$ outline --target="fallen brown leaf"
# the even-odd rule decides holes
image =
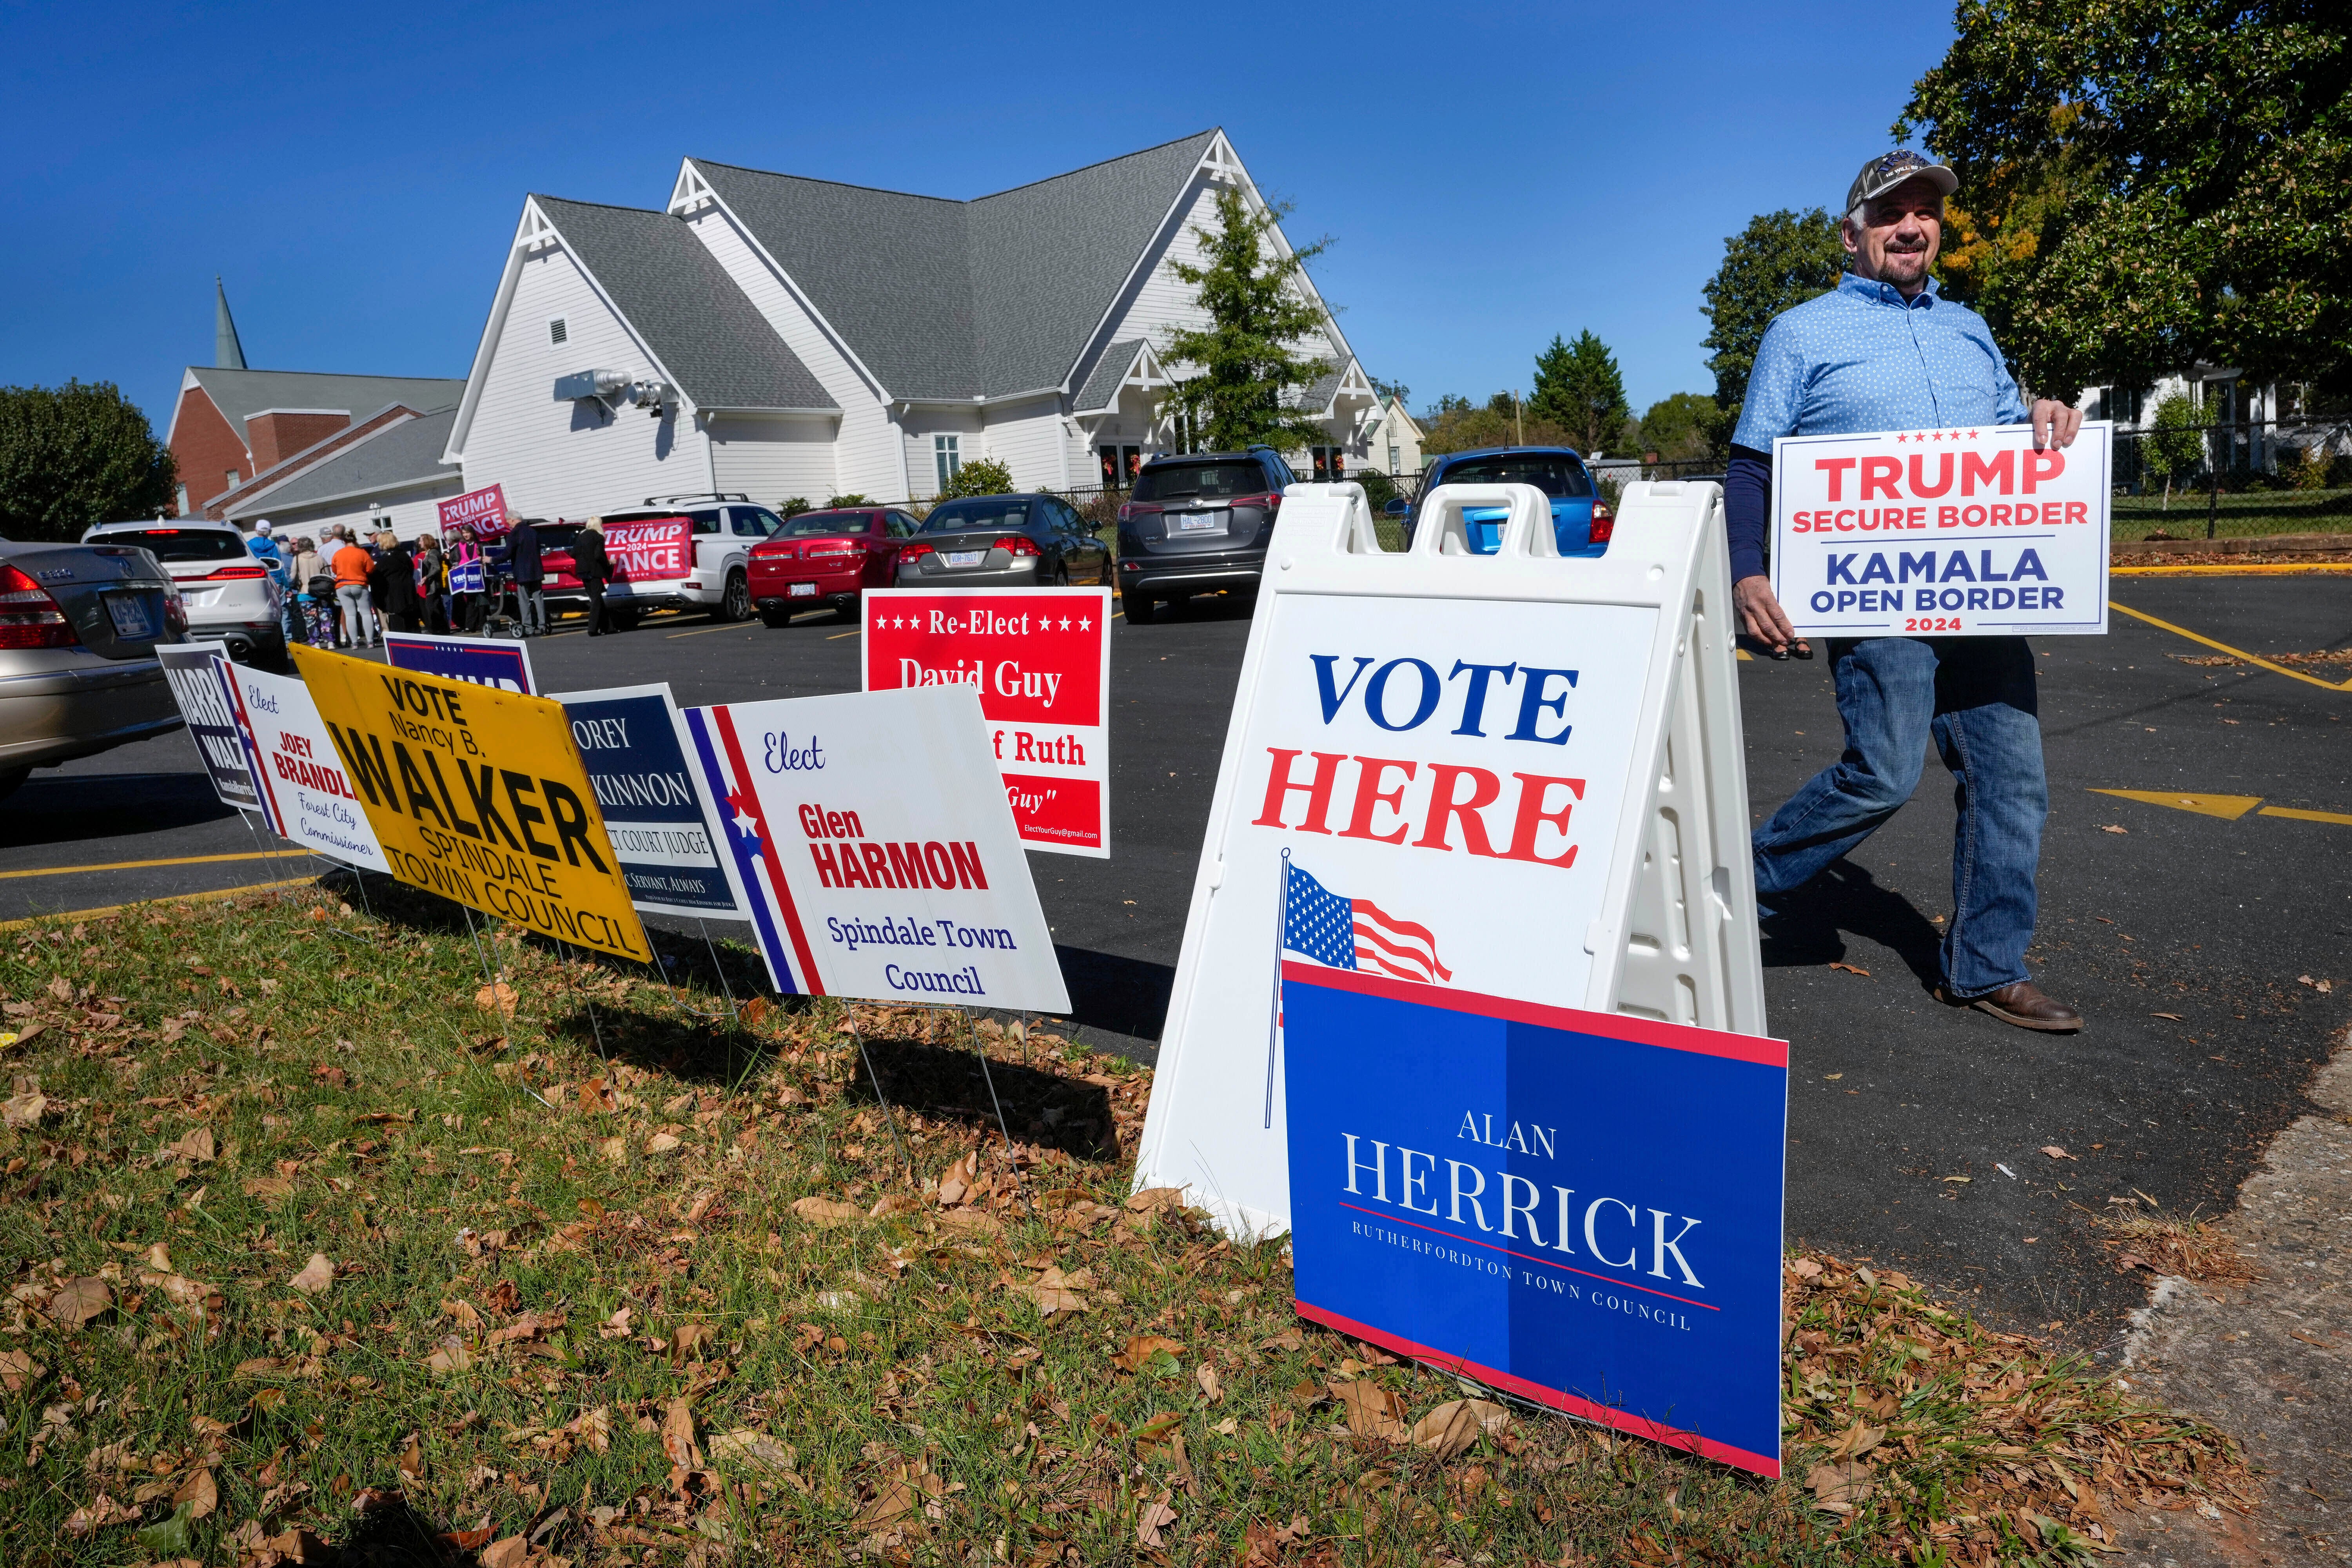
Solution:
[[[661,1426],[660,1436],[663,1447],[674,1465],[682,1469],[700,1468],[704,1462],[704,1456],[696,1439],[695,1428],[689,1401],[681,1398],[669,1401]]]
[[[514,989],[502,981],[478,989],[474,998],[478,1008],[486,1011],[494,1011],[503,1017],[511,1018],[515,1014],[518,998]]]
[[[794,1215],[805,1223],[821,1226],[835,1226],[852,1223],[865,1217],[864,1213],[854,1205],[826,1198],[812,1195],[796,1200],[791,1206]]]
[[[1822,1507],[1832,1511],[1849,1513],[1874,1492],[1875,1486],[1867,1467],[1858,1461],[1848,1460],[1841,1463],[1817,1465],[1808,1473],[1807,1483]]]
[[[314,1253],[303,1268],[289,1281],[289,1287],[307,1295],[315,1296],[322,1294],[332,1286],[335,1275],[334,1265],[322,1253]]]
[[[29,1090],[16,1094],[0,1104],[0,1122],[11,1131],[37,1126],[47,1112],[50,1102],[43,1093]]]
[[[60,1287],[49,1299],[47,1310],[60,1326],[68,1329],[78,1329],[110,1309],[113,1301],[112,1289],[106,1280],[92,1277],[72,1279]]]
[[[1404,1410],[1401,1399],[1392,1392],[1365,1378],[1329,1384],[1328,1394],[1340,1404],[1350,1433],[1360,1437],[1377,1437],[1401,1442],[1408,1436],[1402,1419]]]
[[[1417,1447],[1432,1450],[1440,1460],[1448,1460],[1470,1449],[1481,1436],[1496,1434],[1508,1427],[1511,1418],[1506,1407],[1485,1400],[1466,1399],[1445,1402],[1433,1409],[1412,1426],[1409,1439]]]
[[[1129,1373],[1138,1373],[1156,1355],[1164,1351],[1172,1356],[1185,1348],[1181,1342],[1158,1335],[1142,1335],[1129,1338],[1123,1350],[1111,1357],[1113,1364]]]
[[[1161,1528],[1175,1522],[1177,1515],[1169,1503],[1170,1493],[1163,1493],[1159,1500],[1145,1501],[1138,1515],[1137,1538],[1139,1546],[1151,1550],[1160,1549],[1163,1543],[1160,1532]]]
[[[2061,1146],[2053,1144],[2041,1147],[2040,1152],[2055,1160],[2075,1160],[2076,1158]]]
[[[199,1127],[184,1135],[170,1145],[170,1152],[181,1158],[194,1163],[211,1162],[215,1158],[215,1142],[210,1127]]]
[[[1866,969],[1843,962],[1832,962],[1827,967],[1832,970],[1841,971],[1867,978],[1872,973]]]

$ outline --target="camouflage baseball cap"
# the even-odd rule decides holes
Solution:
[[[1853,183],[1842,212],[1849,214],[1865,203],[1891,191],[1913,178],[1925,177],[1934,182],[1942,195],[1949,196],[1958,187],[1958,177],[1952,170],[1913,150],[1900,149],[1865,162]]]

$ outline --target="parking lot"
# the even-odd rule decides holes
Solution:
[[[2179,631],[2120,612],[2107,638],[2050,639],[2038,646],[2053,807],[2044,847],[2037,977],[2090,1018],[2080,1037],[2037,1036],[1935,1002],[1928,989],[1949,887],[1948,777],[1932,763],[1916,801],[1764,936],[1771,1029],[1792,1041],[1789,1238],[1909,1269],[2005,1320],[2095,1345],[2111,1340],[2144,1287],[2116,1271],[2087,1217],[2118,1196],[2223,1211],[2273,1133],[2309,1108],[2299,1089],[2344,1026],[2352,975],[2352,770],[2346,741],[2352,662],[2250,666],[2185,634],[2268,658],[2352,647],[2345,577],[2116,578],[2116,600]],[[1146,626],[1114,623],[1114,858],[1031,858],[1085,1036],[1149,1059],[1166,1003],[1232,694],[1249,626],[1245,606],[1215,599]],[[0,814],[0,921],[309,877],[317,864],[266,847],[213,798],[185,737],[177,735],[34,776]],[[595,643],[571,633],[532,644],[532,660],[548,690],[667,679],[685,705],[856,689],[857,633],[827,615],[776,629],[670,618]],[[1759,818],[1838,751],[1840,731],[1824,663],[1742,663],[1751,805]]]

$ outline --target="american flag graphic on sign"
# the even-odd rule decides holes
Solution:
[[[1349,899],[1329,891],[1313,876],[1296,866],[1286,864],[1282,947],[1333,968],[1377,973],[1405,980],[1433,984],[1452,980],[1452,971],[1440,963],[1433,933],[1427,927],[1391,916],[1367,899]]]

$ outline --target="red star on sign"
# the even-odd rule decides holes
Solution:
[[[1968,435],[1971,440],[1979,438],[1979,433],[1975,430],[1970,430]]]
[[[1932,434],[1931,439],[1938,441],[1942,440],[1942,435],[1939,431]]]
[[[1898,433],[1895,438],[1899,444],[1903,443],[1908,440],[1907,435]]]

